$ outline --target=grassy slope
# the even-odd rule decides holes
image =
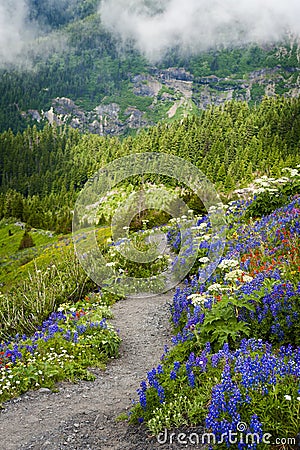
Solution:
[[[67,235],[55,235],[49,232],[43,230],[33,229],[28,233],[33,237],[34,247],[22,250],[19,250],[19,245],[24,232],[20,227],[11,222],[3,222],[0,226],[0,282],[2,286],[2,291],[6,290],[28,277],[28,272],[32,272],[36,264],[40,269],[44,269],[50,264],[60,258],[60,253],[71,246],[71,236]],[[9,237],[9,229],[12,235]]]
[[[2,291],[9,289],[16,283],[18,283],[28,277],[28,273],[32,273],[36,266],[41,270],[45,270],[49,265],[54,263],[60,259],[63,253],[73,249],[72,235],[59,235],[53,234],[44,230],[33,229],[29,232],[33,239],[35,246],[24,250],[19,250],[19,245],[24,232],[20,226],[16,226],[13,222],[3,221],[0,225],[0,282]],[[110,236],[110,228],[101,228],[98,233],[99,243]],[[9,234],[10,230],[11,236]]]

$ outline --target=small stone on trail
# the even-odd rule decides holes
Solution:
[[[50,389],[46,388],[41,388],[37,391],[40,393],[51,393],[52,391]]]

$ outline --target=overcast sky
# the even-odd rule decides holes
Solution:
[[[122,38],[124,42],[129,39],[134,41],[137,48],[150,59],[154,61],[161,58],[166,50],[177,43],[182,52],[195,53],[216,46],[237,44],[251,42],[272,42],[278,40],[287,30],[300,34],[300,0],[164,0],[102,0],[99,9],[103,22],[109,30],[113,31]]]

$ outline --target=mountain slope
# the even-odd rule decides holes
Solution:
[[[171,120],[205,108],[210,104],[221,104],[230,99],[244,100],[251,103],[259,102],[264,95],[275,95],[298,96],[300,89],[300,58],[299,41],[290,35],[282,45],[257,46],[253,45],[243,48],[213,50],[190,57],[184,57],[174,50],[155,66],[146,61],[138,52],[128,46],[124,49],[114,36],[105,29],[97,12],[97,1],[92,0],[85,2],[74,0],[58,7],[58,2],[39,2],[31,0],[31,16],[43,29],[45,35],[33,44],[32,67],[28,69],[6,66],[0,70],[0,131],[11,128],[15,131],[22,130],[35,122],[40,128],[46,123],[69,124],[74,128],[102,135],[126,134],[142,126],[152,125],[163,119]],[[47,48],[46,57],[42,55]],[[54,51],[50,46],[54,43]]]

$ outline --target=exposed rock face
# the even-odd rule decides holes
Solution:
[[[39,112],[39,111],[30,109],[29,111],[28,109],[28,115],[32,117],[32,119],[37,120],[35,121],[39,122],[43,119],[42,118]]]
[[[137,99],[137,105],[131,103],[124,111],[117,102],[107,104],[103,103],[97,106],[91,111],[85,111],[75,104],[73,100],[65,97],[55,98],[49,111],[41,112],[34,110],[29,110],[26,114],[38,122],[45,118],[50,124],[55,123],[59,125],[67,124],[84,132],[89,132],[101,135],[120,135],[131,129],[136,129],[153,124],[153,117],[158,120],[171,118],[179,114],[185,117],[195,106],[201,109],[205,109],[212,104],[220,105],[232,99],[243,101],[259,101],[259,97],[264,95],[273,96],[278,93],[277,87],[284,88],[284,95],[291,96],[300,96],[300,67],[285,67],[284,77],[282,68],[279,64],[273,68],[267,68],[251,72],[242,79],[238,79],[233,76],[221,78],[214,75],[197,78],[183,68],[171,67],[163,71],[153,67],[148,74],[140,74],[132,77],[132,93]],[[278,49],[278,58],[287,57],[288,50],[283,47]],[[291,45],[297,45],[298,62],[300,62],[300,47],[299,42],[291,37]],[[145,98],[145,106],[136,107],[143,104],[140,97]]]
[[[154,72],[155,76],[162,80],[166,81],[170,80],[191,81],[193,81],[194,78],[192,74],[183,68],[170,67],[169,69],[163,70],[157,71],[159,70],[154,69],[153,73]]]
[[[59,118],[59,116],[54,113],[54,110],[52,106],[49,111],[48,111],[43,114],[44,118],[48,120],[48,121],[52,126],[55,122],[57,125],[61,125],[65,122]]]
[[[162,85],[157,79],[152,76],[148,75],[136,75],[132,80],[134,86],[133,90],[134,94],[138,96],[157,97],[158,94],[162,86]]]

